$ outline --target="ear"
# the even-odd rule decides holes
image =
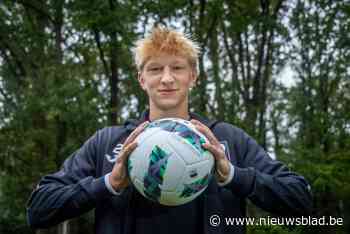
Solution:
[[[196,84],[196,83],[198,76],[196,71],[194,69],[191,73],[191,80],[190,87],[193,88]]]
[[[145,84],[144,80],[144,76],[143,78],[142,72],[138,72],[138,81],[140,85],[143,90],[146,90],[145,86],[144,82]]]

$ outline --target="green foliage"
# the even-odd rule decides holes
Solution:
[[[315,198],[315,215],[330,215],[344,218],[346,224],[333,232],[342,233],[349,229],[350,205],[347,199],[350,193],[350,96],[349,63],[350,59],[349,36],[349,11],[345,1],[327,1],[323,0],[307,1],[259,1],[137,1],[93,0],[57,1],[50,0],[36,1],[4,1],[0,2],[0,220],[0,233],[34,233],[26,227],[25,202],[41,177],[58,169],[64,160],[97,130],[115,121],[121,123],[129,117],[137,118],[147,105],[148,99],[137,83],[137,72],[133,62],[132,48],[136,39],[143,37],[154,24],[168,25],[191,34],[201,47],[201,52],[198,69],[200,78],[190,97],[191,109],[210,117],[230,122],[244,129],[291,169],[306,177],[312,187]],[[320,233],[325,231],[308,227],[250,226],[247,233]],[[92,223],[90,217],[71,221],[71,233],[85,232]],[[294,70],[293,86],[285,86],[280,77],[287,63]],[[109,116],[115,108],[117,113],[117,121]],[[53,229],[44,233],[58,232]]]

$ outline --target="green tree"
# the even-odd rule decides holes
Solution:
[[[347,199],[350,193],[349,173],[350,159],[349,155],[350,139],[349,123],[350,119],[349,112],[350,75],[347,66],[350,60],[349,40],[347,34],[350,25],[349,16],[346,12],[345,2],[341,1],[332,2],[319,0],[320,1],[296,1],[290,20],[292,35],[291,61],[296,72],[296,86],[289,90],[289,99],[288,110],[290,146],[286,154],[292,168],[300,172],[308,178],[312,185],[315,199],[315,216],[324,216],[343,217],[347,223],[349,205]],[[337,231],[345,234],[345,228],[333,227],[328,230],[329,234]],[[320,227],[316,231],[324,233],[324,228]]]

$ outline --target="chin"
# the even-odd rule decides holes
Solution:
[[[166,101],[168,102],[157,103],[157,105],[156,105],[159,109],[166,110],[171,110],[176,108],[180,106],[179,103],[172,101]]]
[[[150,99],[149,101],[151,104],[152,102],[154,107],[160,110],[165,111],[175,110],[181,108],[186,100],[186,98],[176,97],[165,97],[167,98],[157,96],[155,97]]]

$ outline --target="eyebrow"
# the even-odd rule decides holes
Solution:
[[[161,66],[162,66],[164,65],[158,62],[149,62],[151,63],[147,64],[147,66],[158,66],[156,65]],[[185,61],[176,60],[171,64],[180,64],[187,63]]]
[[[147,68],[149,66],[161,66],[163,65],[157,62],[149,62],[151,63],[147,64]]]

